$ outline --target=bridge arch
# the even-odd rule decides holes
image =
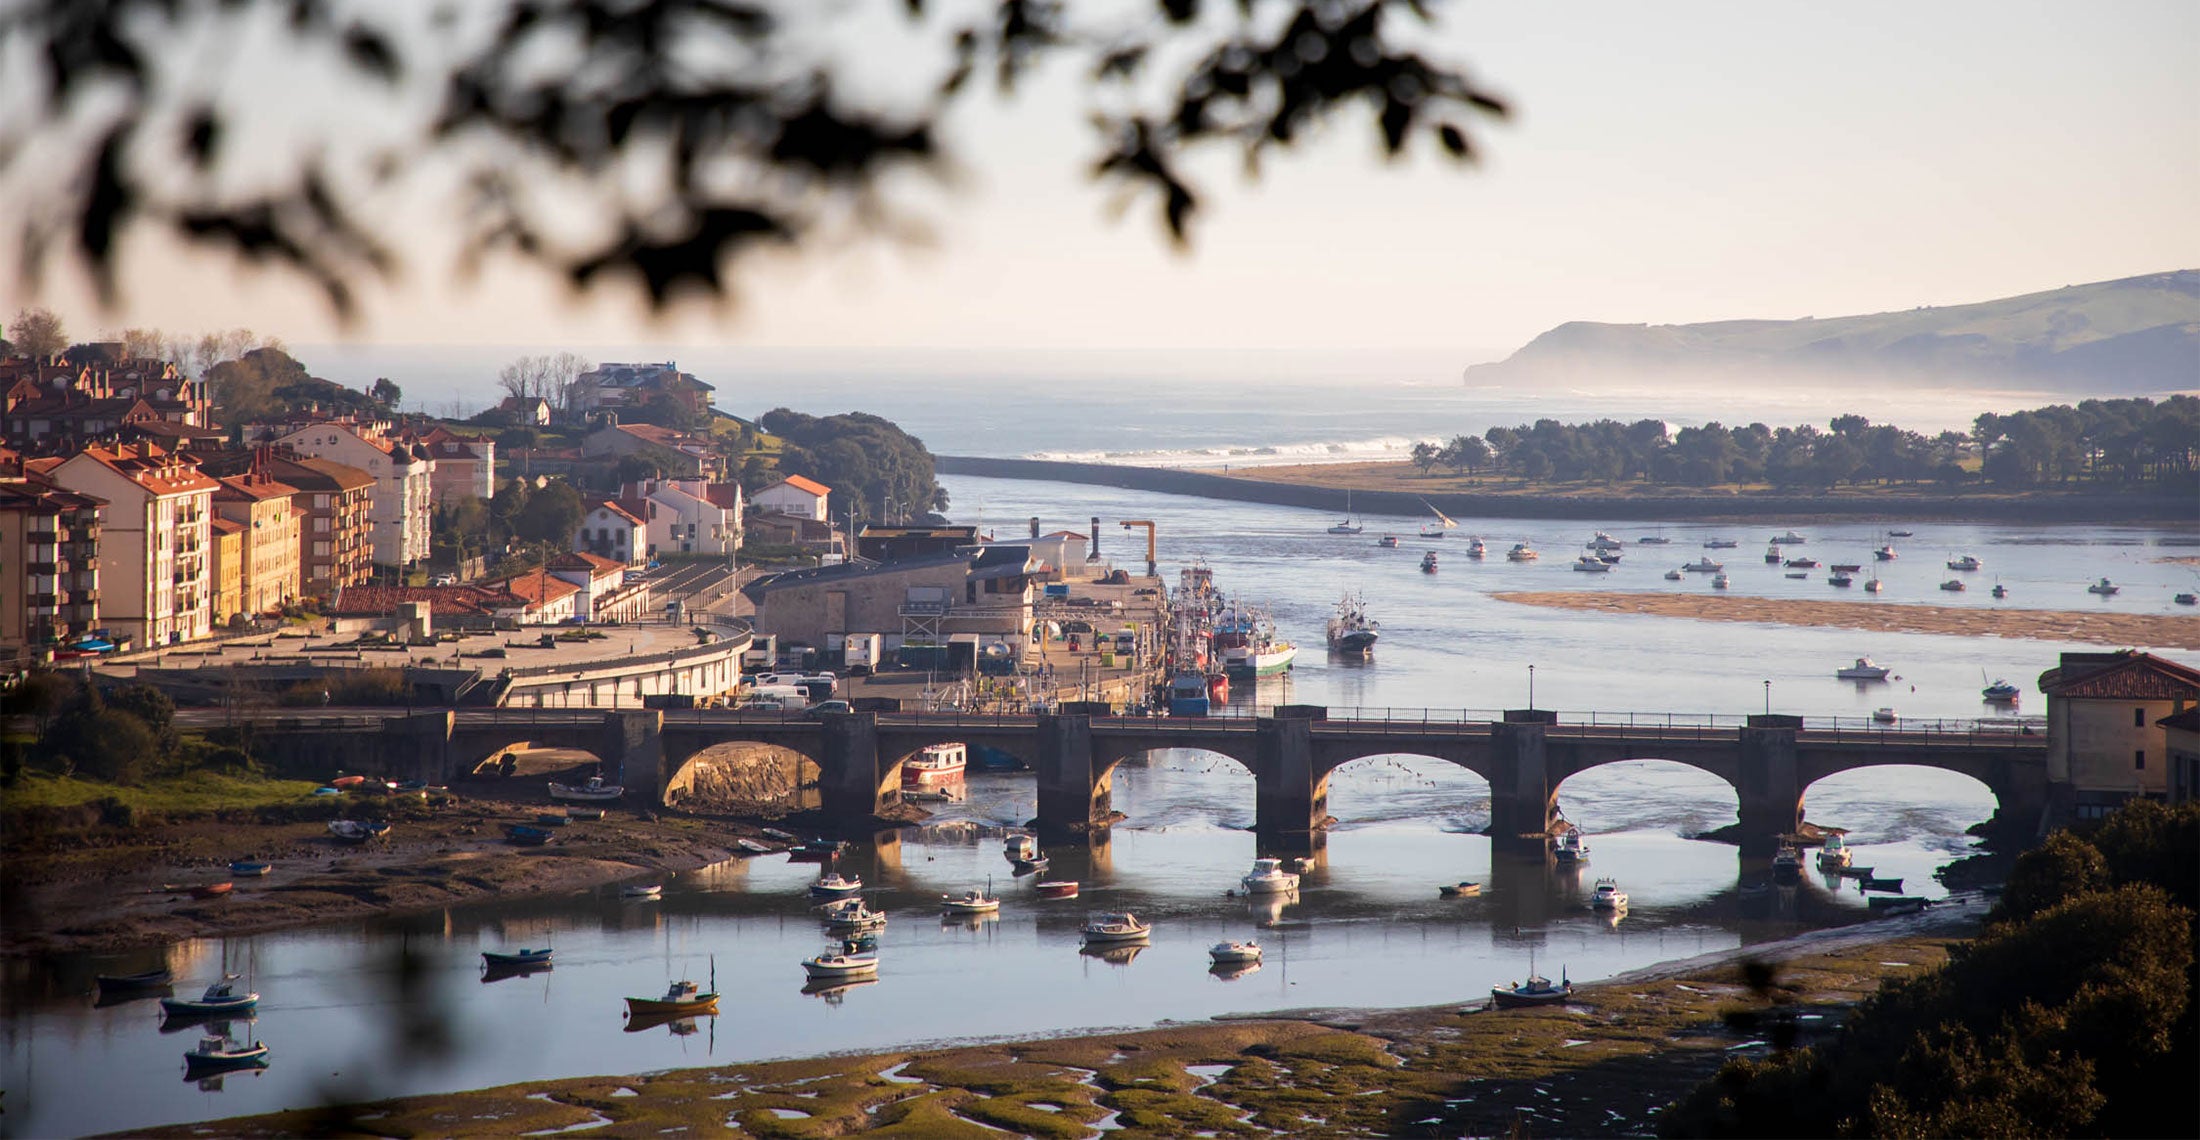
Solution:
[[[1962,834],[1973,825],[1986,821],[2007,806],[2000,791],[1983,776],[1987,774],[1962,770],[1967,766],[1899,762],[1859,765],[1838,769],[1812,779],[1802,790],[1807,801],[1813,803],[1812,822],[1854,830],[1869,830],[1876,824],[1902,824],[1904,834],[1924,830],[1945,834]]]
[[[727,740],[701,748],[680,761],[667,780],[661,799],[663,806],[705,811],[721,808],[751,808],[761,806],[798,808],[815,806],[821,770],[815,759],[784,743]]]
[[[1487,825],[1492,791],[1492,779],[1481,770],[1488,765],[1430,752],[1389,751],[1363,753],[1321,769],[1314,783],[1313,816],[1317,819],[1333,818],[1342,825],[1373,817],[1373,813],[1355,809],[1354,803],[1414,804],[1414,814],[1425,814],[1431,809],[1464,819],[1477,813],[1466,810],[1479,804],[1479,826]]]
[[[458,774],[461,778],[552,777],[572,773],[582,765],[602,766],[603,758],[600,752],[577,743],[553,738],[541,740],[522,736],[502,740],[483,751],[480,740],[468,741]]]
[[[1553,810],[1588,831],[1615,831],[1675,827],[1683,834],[1701,834],[1738,823],[1741,792],[1731,775],[1712,764],[1646,756],[1601,761],[1554,777],[1550,789]]]

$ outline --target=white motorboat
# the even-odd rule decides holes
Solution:
[[[1874,558],[1878,561],[1892,561],[1897,559],[1898,555],[1894,547],[1890,543],[1874,549]]]
[[[1894,707],[1881,707],[1873,710],[1872,717],[1874,722],[1882,724],[1893,724],[1898,722],[1899,716]]]
[[[1838,834],[1828,836],[1817,857],[1818,866],[1828,869],[1849,866],[1853,859],[1853,851],[1846,843],[1844,837]]]
[[[845,876],[833,871],[809,886],[809,893],[813,899],[842,899],[855,894],[863,888],[860,876]]]
[[[875,953],[863,954],[827,953],[803,961],[803,966],[809,978],[822,981],[839,980],[858,977],[875,976],[878,971],[878,957]]]
[[[1784,533],[1773,537],[1770,541],[1774,543],[1791,545],[1805,543],[1807,539],[1791,529]]]
[[[1852,665],[1839,668],[1836,672],[1837,678],[1845,680],[1884,680],[1891,674],[1891,667],[1881,666],[1868,657],[1858,657]]]
[[[1226,941],[1212,946],[1209,952],[1211,960],[1218,965],[1240,965],[1259,962],[1262,957],[1262,949],[1257,942],[1245,941]]]
[[[1680,581],[1684,579],[1683,573],[1678,569],[1667,571],[1663,576],[1665,580],[1672,581]]]
[[[1526,542],[1519,542],[1507,554],[1508,560],[1518,562],[1537,560],[1541,556]]]
[[[1976,571],[1982,568],[1982,562],[1974,556],[1966,554],[1966,555],[1948,560],[1946,564],[1948,569],[1962,571]]]
[[[1589,549],[1599,552],[1621,551],[1625,544],[1602,530],[1594,532],[1594,538],[1584,545]]]
[[[202,1036],[196,1047],[185,1054],[187,1079],[196,1079],[242,1069],[264,1069],[267,1065],[268,1048],[263,1042],[241,1043],[232,1041],[226,1034],[207,1034]]]
[[[828,926],[837,930],[874,930],[887,924],[888,916],[883,912],[871,910],[859,900],[855,900],[858,905],[852,909],[828,914],[826,921]]]
[[[1571,569],[1577,572],[1608,573],[1613,569],[1612,564],[1603,561],[1591,554],[1585,554],[1577,558]]]
[[[1701,558],[1685,564],[1680,569],[1691,572],[1714,573],[1723,570],[1723,563],[1707,558]]]
[[[2115,595],[2120,591],[2120,587],[2112,583],[2110,579],[2103,577],[2094,584],[2087,587],[2087,592],[2104,597]]]
[[[1386,535],[1378,540],[1377,545],[1379,548],[1390,549],[1396,549],[1399,545],[1399,541],[1396,535]]]
[[[1716,589],[1724,589],[1729,588],[1731,581],[1727,574],[1722,571],[1712,576],[1711,585]]]
[[[995,913],[1000,909],[1001,901],[987,892],[973,889],[959,896],[942,895],[941,910],[953,914],[974,914]]]
[[[1295,890],[1299,885],[1301,876],[1283,868],[1281,859],[1265,858],[1256,858],[1253,868],[1240,880],[1243,887],[1248,893],[1277,893]]]
[[[1129,912],[1109,912],[1090,916],[1080,932],[1087,945],[1095,944],[1141,942],[1148,940],[1152,927]]]
[[[1467,551],[1467,556],[1472,559],[1481,559],[1487,556],[1487,546],[1483,540],[1478,536],[1471,539]]]
[[[1703,549],[1736,549],[1739,545],[1738,540],[1722,539],[1715,538],[1706,541],[1703,545]]]
[[[853,913],[865,905],[862,899],[853,897],[833,900],[822,904],[815,908],[828,918]]]
[[[260,996],[257,992],[239,993],[235,984],[242,979],[240,975],[225,975],[218,981],[209,985],[199,999],[161,998],[160,1003],[166,1014],[188,1016],[216,1014],[248,1015],[254,1011]]]
[[[555,801],[592,803],[615,801],[624,795],[624,786],[608,784],[599,776],[592,776],[584,785],[570,785],[554,781],[548,783],[549,796]]]
[[[1589,848],[1577,828],[1570,828],[1557,836],[1553,842],[1552,851],[1555,859],[1562,864],[1578,863],[1588,861]]]
[[[1615,910],[1624,909],[1628,906],[1629,896],[1617,886],[1616,880],[1609,878],[1600,878],[1595,885],[1592,897],[1592,907],[1601,910]]]
[[[1438,568],[1438,554],[1434,551],[1426,551],[1419,566],[1423,572],[1434,573]]]
[[[921,785],[951,781],[963,777],[967,764],[967,748],[962,742],[951,742],[926,746],[903,764],[903,784],[908,785]]]

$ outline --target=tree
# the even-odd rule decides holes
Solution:
[[[50,310],[40,307],[28,307],[19,310],[7,327],[8,338],[15,352],[34,359],[46,360],[66,349],[69,343],[59,316]]]
[[[1477,471],[1488,462],[1491,454],[1488,444],[1479,438],[1463,434],[1453,438],[1442,450],[1440,459],[1456,473],[1473,470]]]
[[[927,94],[905,107],[873,107],[853,93],[871,64],[821,32],[808,5],[763,6],[720,0],[514,0],[468,12],[482,36],[452,36],[448,22],[324,0],[250,0],[179,7],[170,0],[26,0],[0,12],[0,57],[23,62],[0,122],[0,176],[15,176],[27,268],[74,262],[109,302],[119,294],[118,249],[140,231],[174,237],[287,269],[314,286],[339,315],[353,312],[356,280],[390,276],[419,219],[390,205],[431,186],[458,186],[429,228],[458,233],[457,270],[495,253],[584,289],[618,281],[661,308],[688,294],[722,297],[741,258],[836,231],[893,232],[904,221],[878,204],[896,175],[954,167],[936,124],[982,67],[1008,93],[1042,60],[1065,56],[1099,88],[1094,177],[1150,196],[1171,239],[1185,242],[1203,199],[1180,170],[1195,153],[1236,153],[1250,170],[1351,110],[1366,114],[1391,157],[1418,141],[1458,163],[1475,157],[1469,124],[1507,110],[1456,67],[1424,57],[1399,38],[1433,16],[1430,0],[1147,0],[1144,22],[1106,5],[994,0],[955,16],[916,0],[898,3],[917,34],[944,40]],[[327,61],[324,116],[244,90],[226,97],[167,49],[204,31],[231,46],[228,70],[253,71],[260,52]],[[300,141],[291,155],[252,154],[252,178],[231,175],[237,152],[281,126]],[[387,123],[418,123],[392,139]]]
[[[402,398],[402,388],[387,378],[379,378],[368,388],[368,395],[377,404],[392,410],[396,409]]]
[[[530,493],[512,523],[513,534],[522,539],[561,546],[570,542],[586,513],[579,493],[570,483],[558,480]]]
[[[1411,463],[1426,477],[1438,462],[1441,451],[1437,444],[1431,441],[1419,441],[1414,444],[1411,450]]]

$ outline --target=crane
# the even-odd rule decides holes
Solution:
[[[1157,573],[1157,555],[1156,524],[1149,520],[1120,520],[1120,526],[1124,529],[1144,527],[1147,537],[1146,577],[1155,577]]]

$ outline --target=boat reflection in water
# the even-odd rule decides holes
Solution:
[[[1089,943],[1080,947],[1080,954],[1085,957],[1098,959],[1114,966],[1129,966],[1148,946],[1147,942],[1129,943]]]
[[[1246,896],[1251,917],[1256,924],[1262,926],[1273,926],[1283,920],[1285,908],[1300,903],[1300,894],[1297,888],[1283,892],[1265,893]]]
[[[1262,970],[1262,962],[1256,961],[1231,963],[1216,963],[1210,966],[1208,972],[1213,978],[1223,981],[1233,981]]]
[[[836,1006],[843,1002],[850,991],[878,984],[879,979],[874,975],[849,979],[829,980],[813,980],[804,984],[800,991],[803,995],[822,998],[826,1004]]]
[[[479,979],[483,985],[518,977],[526,977],[552,970],[553,966],[550,961],[544,960],[539,962],[520,964],[486,964]]]
[[[643,1032],[665,1026],[673,1036],[690,1036],[700,1031],[694,1014],[676,1012],[636,1013],[630,1015],[624,1028],[624,1032],[631,1033]]]

